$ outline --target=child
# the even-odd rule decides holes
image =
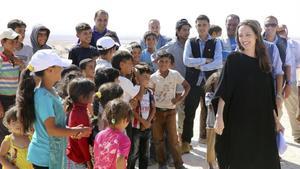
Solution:
[[[135,117],[132,121],[132,136],[131,140],[132,144],[128,162],[128,169],[134,169],[135,167],[136,160],[139,159],[139,168],[148,168],[149,149],[151,134],[151,123],[153,118],[155,114],[155,106],[153,94],[151,90],[147,88],[150,79],[151,71],[149,67],[146,63],[144,64],[140,63],[135,66],[135,70],[136,80],[139,85],[143,86],[144,92],[142,99],[138,102],[138,106],[134,110],[134,117]]]
[[[20,70],[23,69],[24,65],[23,61],[15,56],[14,53],[16,45],[17,44],[19,35],[11,29],[9,28],[5,30],[0,34],[0,39],[3,50],[0,54],[0,141],[1,143],[5,136],[9,134],[8,129],[4,126],[3,125],[2,120],[4,116],[4,112],[8,110],[9,107],[15,104],[15,97],[18,85],[19,77]]]
[[[141,45],[136,42],[131,42],[129,45],[129,49],[133,57],[133,65],[138,65],[136,64],[140,63],[140,59],[142,51]]]
[[[94,145],[95,169],[126,169],[126,163],[127,159],[130,149],[130,139],[124,134],[124,130],[128,124],[130,120],[131,116],[131,110],[130,105],[120,99],[114,99],[107,104],[105,108],[104,112],[106,116],[106,120],[108,121],[109,127],[99,133],[96,137]]]
[[[68,96],[66,100],[66,103],[69,110],[71,109],[68,120],[68,127],[75,127],[79,125],[82,125],[86,127],[90,127],[90,122],[88,114],[88,104],[92,103],[95,90],[95,84],[91,81],[87,79],[83,78],[78,78],[71,81],[68,86]],[[86,169],[86,165],[90,169],[92,169],[91,156],[89,151],[89,147],[88,138],[75,139],[71,137],[69,137],[66,153],[68,158],[68,169]]]
[[[87,58],[95,58],[99,56],[99,53],[96,48],[90,45],[91,40],[92,36],[92,30],[90,26],[86,23],[80,23],[75,27],[76,31],[76,35],[79,39],[79,43],[74,47],[70,50],[68,58],[72,60],[72,64],[79,66],[80,61]]]
[[[96,64],[95,60],[88,58],[86,59],[84,59],[80,61],[79,66],[81,70],[81,71],[84,76],[85,77],[91,80],[94,80],[95,72],[95,68]]]
[[[57,94],[53,86],[61,79],[61,75],[62,67],[67,67],[71,65],[71,60],[64,59],[60,57],[51,49],[43,49],[36,52],[32,57],[27,68],[22,71],[16,100],[19,115],[18,116],[22,122],[25,133],[30,129],[33,124],[35,131],[28,149],[28,154],[27,159],[33,164],[34,168],[39,168],[41,167],[53,169],[55,168],[64,169],[66,168],[66,155],[65,151],[66,147],[66,137],[72,136],[76,138],[88,137],[91,132],[90,128],[81,126],[66,128],[65,113],[63,109],[62,100]],[[33,75],[33,74],[41,79],[40,85],[36,87]]]
[[[50,30],[46,27],[42,25],[37,25],[33,27],[32,32],[30,36],[30,39],[33,50],[33,54],[34,53],[41,49],[51,49],[51,47],[47,45],[47,42],[50,34]]]
[[[32,47],[23,43],[24,37],[25,39],[26,24],[22,21],[18,19],[13,19],[8,23],[7,28],[11,28],[12,29],[17,33],[19,34],[18,43],[17,41],[16,47],[15,54],[18,58],[22,59],[25,64],[27,64],[28,63],[30,59],[33,54],[33,50]]]
[[[111,62],[114,52],[115,54],[116,48],[120,45],[114,41],[111,37],[107,37],[105,36],[97,40],[97,48],[100,54],[100,56],[96,61],[96,70],[99,69],[111,68],[112,67]]]
[[[204,85],[205,91],[205,105],[207,106],[208,114],[206,121],[207,127],[206,125],[207,137],[207,150],[206,159],[208,163],[209,167],[209,169],[214,169],[214,165],[216,164],[216,158],[214,146],[215,146],[215,137],[216,137],[214,129],[215,117],[217,110],[217,103],[218,105],[217,99],[212,100],[214,95],[215,90],[217,87],[218,82],[219,80],[220,74],[219,72],[215,72],[210,76],[206,82],[205,87]]]
[[[158,69],[153,75],[152,73],[150,83],[154,90],[156,109],[155,120],[152,127],[153,137],[155,143],[156,153],[157,160],[160,168],[166,168],[166,163],[164,145],[164,133],[167,132],[167,139],[168,139],[174,163],[176,169],[184,169],[183,162],[181,156],[177,133],[176,128],[176,112],[175,110],[176,104],[183,100],[190,90],[190,86],[186,80],[181,76],[179,72],[169,69],[174,61],[173,55],[164,51],[157,53]],[[184,91],[180,96],[175,97],[176,89],[176,84],[182,84]]]
[[[209,33],[208,31],[209,35],[213,38],[217,38],[221,37],[222,33],[222,28],[220,26],[216,25],[211,25],[209,29]]]
[[[148,31],[144,34],[144,40],[147,48],[143,50],[140,58],[140,61],[143,62],[147,63],[150,67],[153,73],[156,68],[156,66],[155,68],[152,62],[151,57],[151,56],[155,51],[156,50],[157,36],[155,33]]]
[[[124,91],[123,101],[128,102],[131,100],[135,97],[136,97],[140,90],[140,86],[138,85],[134,86],[132,82],[128,79],[125,77],[132,74],[133,64],[133,58],[131,54],[127,51],[122,50],[118,50],[114,55],[112,59],[112,67],[120,71],[121,76],[119,78],[120,83],[119,84],[122,88]]]
[[[4,169],[10,168],[29,169],[33,169],[33,168],[32,164],[27,161],[27,152],[28,146],[30,142],[31,137],[23,132],[21,121],[17,119],[17,108],[15,107],[11,107],[5,114],[5,116],[3,121],[4,125],[8,128],[11,133],[11,134],[6,136],[1,145],[0,152],[0,163],[2,164],[3,168]]]

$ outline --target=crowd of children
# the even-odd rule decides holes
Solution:
[[[8,29],[0,34],[2,49],[0,56],[0,139],[2,143],[0,150],[0,162],[3,168],[8,169],[18,168],[27,169],[116,169],[132,169],[136,168],[145,169],[154,161],[158,163],[159,169],[166,169],[171,165],[178,169],[185,169],[181,155],[188,152],[193,148],[190,144],[193,133],[193,123],[196,109],[201,101],[201,124],[199,142],[207,144],[207,161],[210,169],[214,168],[217,162],[216,158],[215,143],[216,138],[215,125],[218,103],[214,96],[220,76],[220,70],[225,62],[222,49],[223,45],[218,38],[222,33],[222,29],[216,25],[209,25],[209,20],[207,16],[201,14],[196,20],[196,27],[200,37],[188,39],[191,26],[186,19],[179,20],[176,24],[176,34],[177,40],[168,43],[167,38],[159,34],[159,20],[149,20],[149,30],[144,35],[142,43],[132,42],[125,47],[121,45],[115,32],[108,30],[99,22],[107,22],[108,14],[105,10],[100,10],[95,13],[95,28],[85,23],[78,24],[75,28],[78,42],[69,52],[68,59],[60,57],[47,43],[51,31],[43,25],[35,25],[30,36],[31,46],[23,43],[26,25],[23,21],[15,19],[8,23]],[[186,117],[177,115],[180,110]]]

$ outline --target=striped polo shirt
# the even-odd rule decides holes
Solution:
[[[14,67],[13,65],[7,56],[5,56],[1,51],[0,53],[0,95],[9,96],[15,96],[16,94],[17,89],[18,85],[19,75],[20,71],[19,66],[15,65]]]

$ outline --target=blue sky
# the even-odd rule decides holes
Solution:
[[[175,32],[175,25],[176,21],[182,18],[187,18],[193,27],[190,34],[195,35],[194,22],[195,18],[200,14],[206,14],[210,19],[212,24],[220,25],[223,29],[223,33],[226,33],[224,25],[226,16],[231,13],[239,14],[241,20],[248,19],[256,19],[262,23],[265,17],[269,15],[273,15],[277,17],[280,23],[287,24],[289,31],[289,35],[293,37],[300,37],[299,6],[296,0],[288,0],[284,1],[272,0],[251,0],[247,1],[241,0],[209,0],[205,1],[201,0],[146,0],[83,0],[85,1],[50,0],[46,3],[40,0],[15,0],[13,1],[5,0],[1,2],[1,9],[0,30],[4,29],[8,21],[12,19],[17,18],[24,20],[28,26],[27,33],[30,33],[32,26],[38,23],[42,23],[51,29],[52,34],[75,35],[75,25],[80,22],[86,22],[93,25],[93,19],[95,11],[99,9],[103,9],[109,12],[109,28],[117,32],[120,37],[141,37],[143,33],[147,30],[147,23],[149,19],[156,18],[161,21],[161,33],[174,38]]]

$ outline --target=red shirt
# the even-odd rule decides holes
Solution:
[[[88,138],[74,139],[73,139],[69,137],[66,152],[69,159],[77,163],[84,163],[92,159],[89,151],[89,147]],[[86,127],[90,127],[90,123],[88,115],[87,106],[87,104],[85,104],[75,103],[69,115],[68,124],[69,127],[75,127],[81,124]]]

